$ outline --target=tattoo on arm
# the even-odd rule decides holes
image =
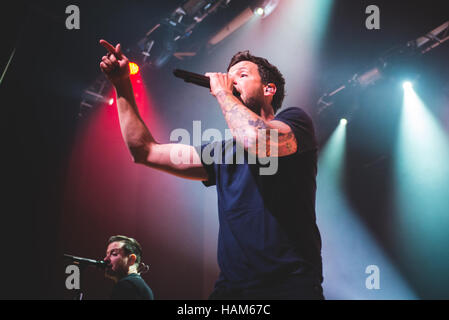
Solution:
[[[279,133],[277,146],[279,155],[287,155],[292,154],[296,152],[298,148],[297,141],[295,135],[291,131],[289,132],[284,134],[280,134]]]
[[[219,91],[216,96],[222,108],[223,113],[229,112],[231,109],[237,105],[239,104],[237,102],[236,104],[235,97],[231,94],[230,93],[223,91]]]
[[[294,154],[297,150],[297,142],[295,136],[291,131],[287,133],[278,133],[277,143],[270,141],[270,128],[269,124],[256,114],[243,105],[231,92],[221,91],[216,95],[226,121],[236,139],[242,143],[245,147],[252,146],[257,150],[258,146],[258,142],[257,141],[259,130],[266,130],[266,143],[268,156],[269,156],[273,148],[277,148],[277,154],[280,156]],[[247,135],[250,132],[256,133],[252,135]]]
[[[254,119],[250,119],[248,120],[248,124],[252,126],[257,129],[267,129],[268,127],[266,123],[261,119],[258,118]]]
[[[224,91],[219,91],[216,96],[218,100],[222,110],[223,114],[231,129],[235,129],[250,126],[256,129],[264,129],[268,128],[268,127],[264,120],[243,105],[232,93]]]

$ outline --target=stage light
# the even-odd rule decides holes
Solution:
[[[340,123],[320,151],[318,164],[316,208],[317,214],[317,223],[322,234],[327,236],[323,237],[322,248],[323,261],[327,261],[323,268],[324,279],[333,279],[322,284],[328,299],[348,300],[357,299],[416,299],[417,297],[386,254],[378,244],[376,239],[360,218],[361,214],[355,209],[354,205],[347,197],[345,183],[347,172],[351,167],[346,164],[346,157],[347,153],[346,142],[347,127],[343,124],[345,119],[341,119]],[[381,295],[378,290],[367,290],[364,285],[366,278],[363,277],[363,273],[374,261],[381,271]],[[388,281],[388,286],[382,287],[382,281]],[[338,263],[339,259],[345,261],[345,265]]]
[[[340,120],[340,124],[344,126],[346,126],[348,121],[346,120],[348,119],[343,118]]]
[[[254,14],[263,18],[266,18],[275,10],[279,3],[279,0],[259,0],[257,6],[254,11]]]
[[[92,88],[92,90],[85,90],[83,94],[83,99],[80,105],[80,106],[84,112],[85,111],[94,108],[94,106],[101,104],[105,105],[111,105],[115,102],[113,98],[108,98],[103,94],[100,92],[103,90],[94,91],[95,88]],[[80,112],[79,116],[83,116],[83,112]]]
[[[403,88],[404,90],[408,90],[413,89],[413,84],[409,81],[405,81],[403,84]]]
[[[258,7],[254,12],[255,14],[259,16],[263,16],[264,14],[264,9],[260,7]]]
[[[139,67],[136,63],[130,62],[129,61],[130,75],[134,75],[138,73],[139,71]]]
[[[422,264],[422,268],[409,270],[411,277],[419,279],[420,275],[427,274],[421,281],[441,292],[448,289],[441,285],[440,272],[449,269],[449,252],[440,244],[449,243],[449,235],[447,231],[449,224],[449,204],[447,200],[449,196],[449,141],[448,136],[440,120],[419,96],[413,87],[407,87],[411,88],[403,91],[403,103],[394,155],[394,189],[395,193],[394,202],[397,211],[394,228],[398,234],[398,250],[403,253],[398,258],[404,261],[433,261],[428,264]],[[406,248],[414,248],[412,253]]]

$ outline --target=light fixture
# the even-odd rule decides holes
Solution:
[[[130,75],[134,75],[138,73],[139,71],[139,67],[136,63],[132,62],[129,62]]]
[[[261,7],[259,7],[255,9],[254,13],[259,16],[263,16],[264,14],[264,9]]]
[[[409,81],[405,81],[403,84],[403,89],[405,90],[409,90],[413,89],[413,84]]]
[[[254,10],[254,14],[264,18],[268,17],[271,13],[275,10],[279,3],[279,0],[261,0],[257,2],[257,5]]]

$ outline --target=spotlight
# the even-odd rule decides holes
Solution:
[[[255,4],[254,14],[263,18],[263,19],[268,17],[276,8],[281,0],[258,0],[256,6]]]
[[[263,16],[264,14],[264,9],[261,7],[257,7],[259,8],[256,8],[254,12],[256,14],[254,15]]]
[[[403,89],[405,90],[409,90],[413,89],[413,84],[409,81],[405,81],[403,84]]]
[[[346,120],[348,119],[343,118],[340,120],[340,124],[344,126],[346,126],[348,121]]]
[[[113,105],[114,101],[114,100],[112,97],[111,99],[109,99],[108,103],[111,107]]]
[[[139,67],[136,63],[130,62],[129,63],[130,75],[134,75],[138,73],[139,71]]]

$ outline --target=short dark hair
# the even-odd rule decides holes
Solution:
[[[114,242],[120,242],[124,243],[123,248],[126,255],[133,254],[137,255],[136,256],[136,263],[139,265],[141,261],[142,257],[142,249],[140,244],[133,238],[121,235],[116,235],[111,237],[110,237],[108,241],[108,245]]]
[[[281,107],[285,96],[285,80],[282,74],[277,67],[269,63],[267,59],[251,55],[249,51],[247,50],[236,53],[232,58],[228,67],[227,72],[233,66],[238,63],[242,61],[249,61],[254,63],[258,66],[258,70],[263,84],[266,85],[269,83],[274,83],[277,89],[272,102],[272,106],[275,114]]]

